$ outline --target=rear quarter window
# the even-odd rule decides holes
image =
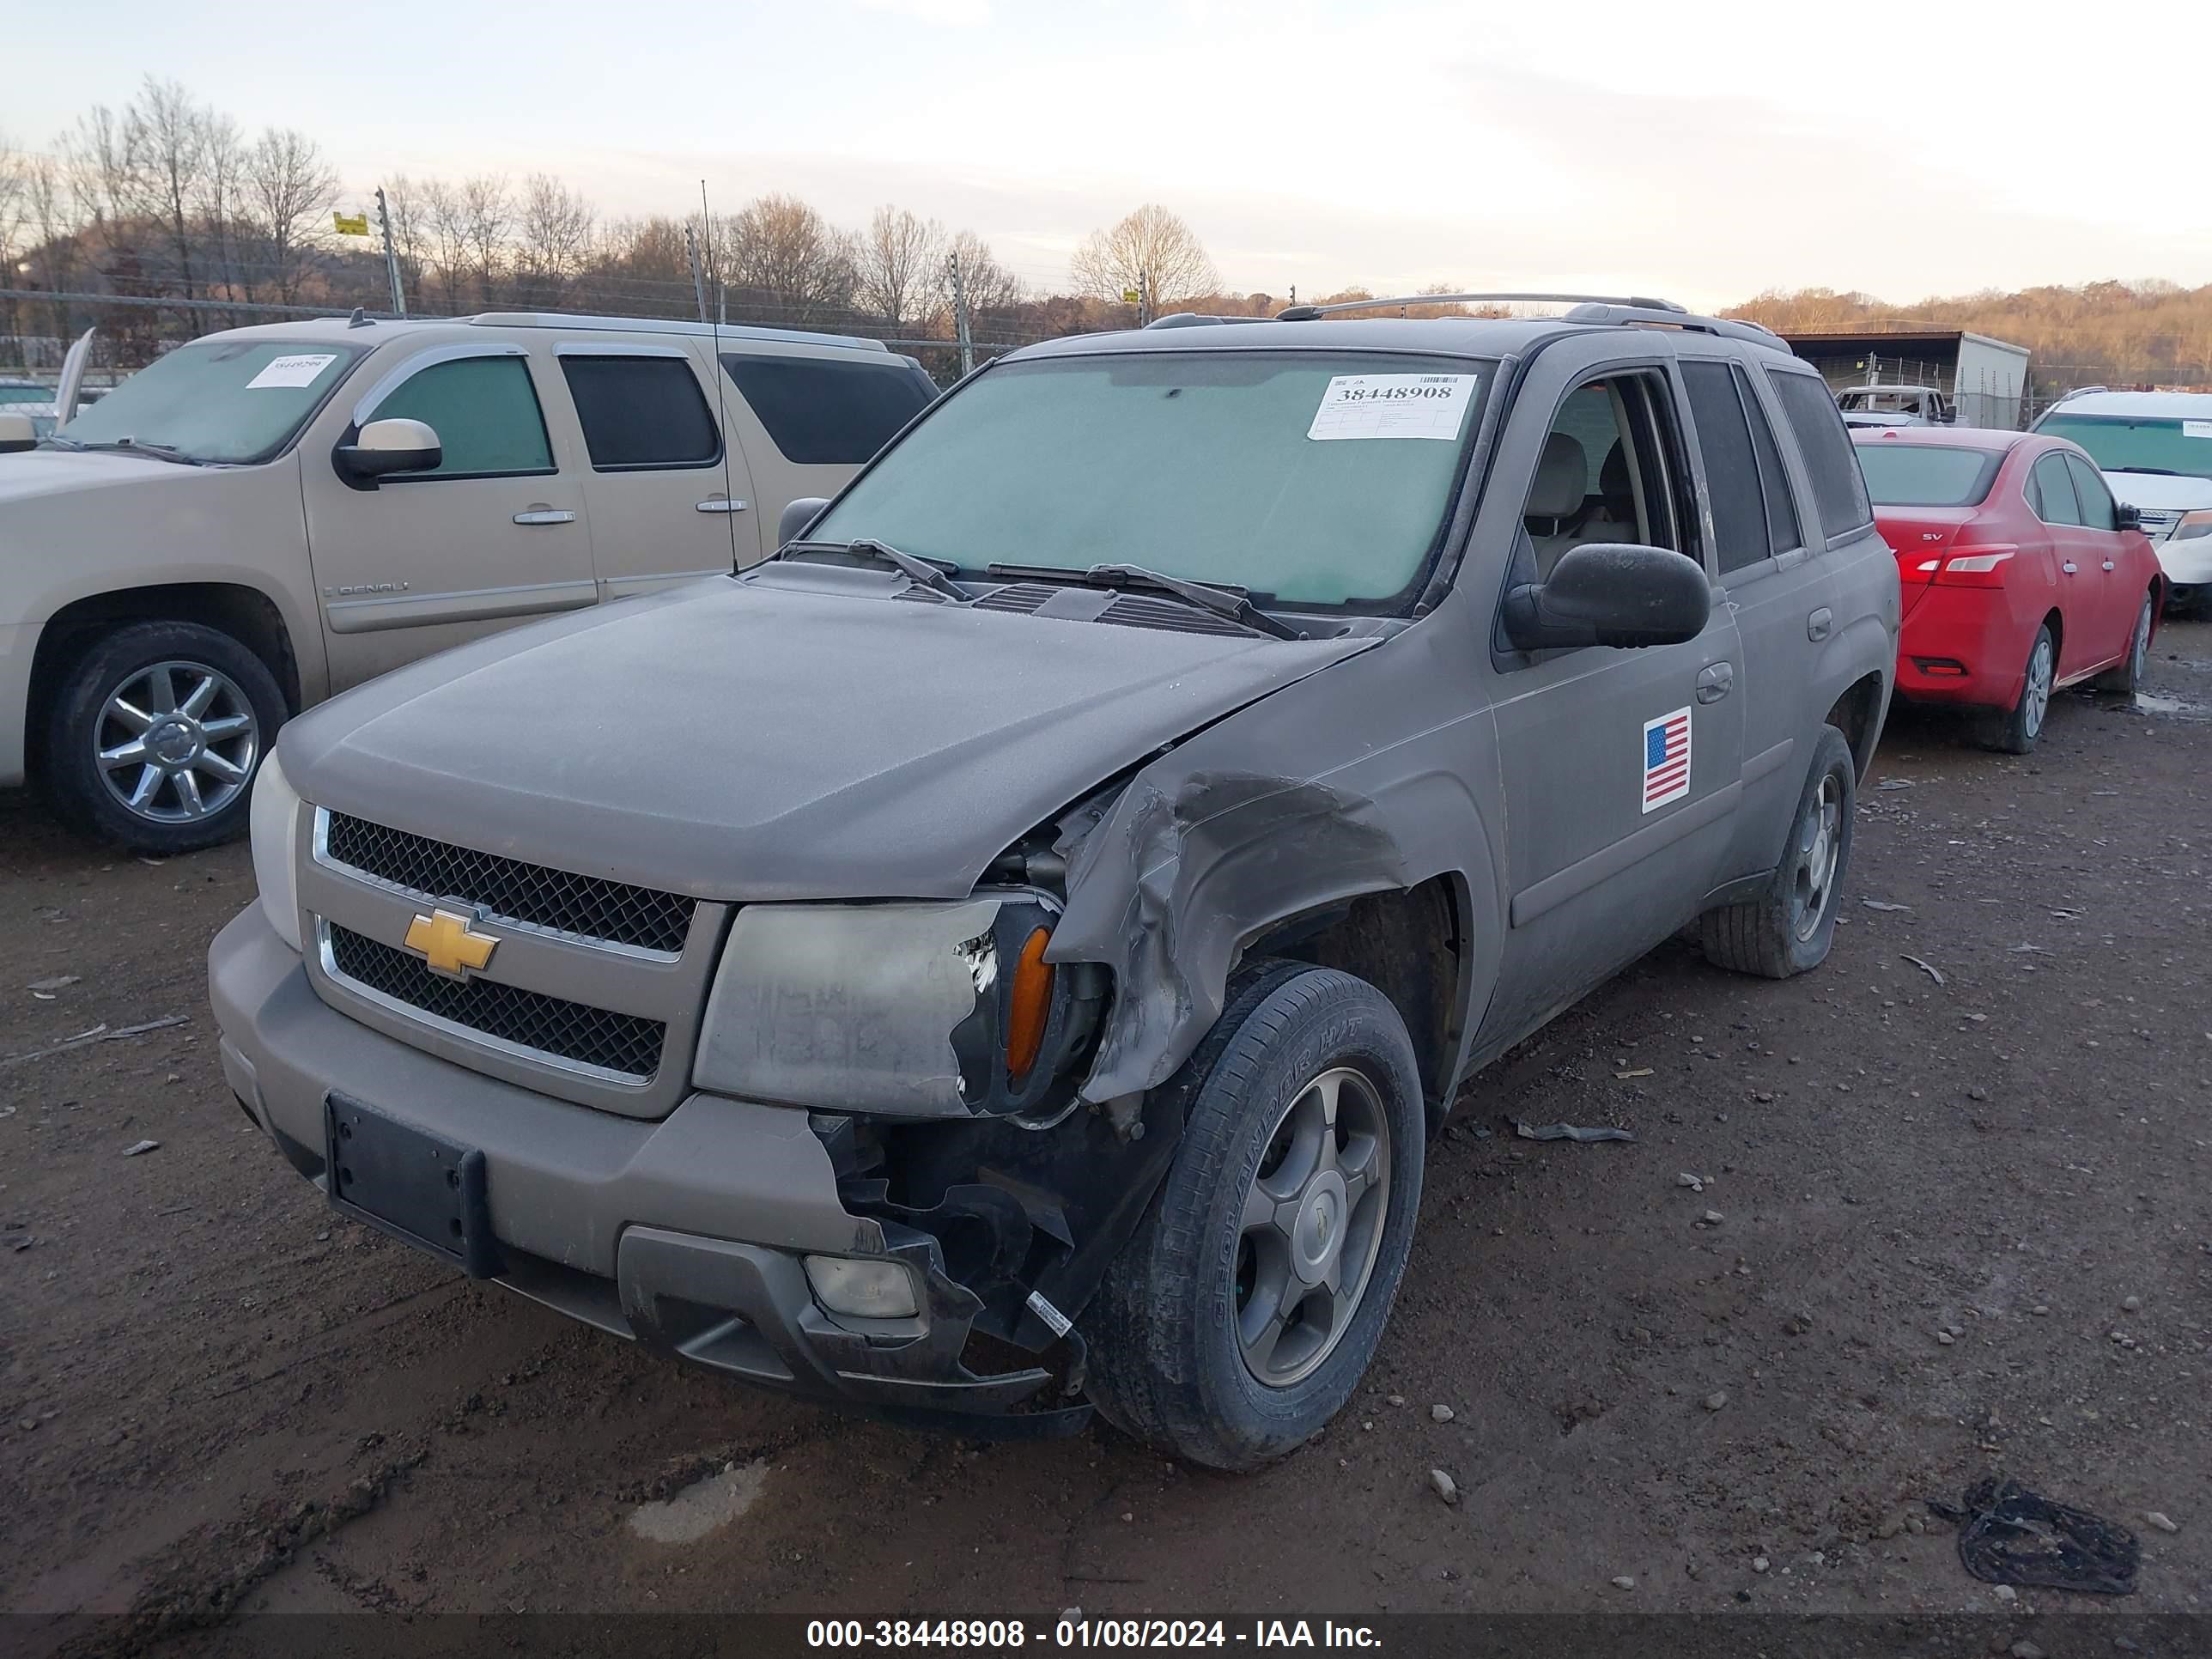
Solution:
[[[1767,370],[1786,420],[1796,438],[1813,488],[1815,508],[1824,536],[1831,541],[1870,524],[1873,514],[1851,441],[1835,402],[1824,382],[1814,375]]]
[[[785,459],[797,464],[856,465],[868,460],[935,396],[935,386],[920,369],[900,360],[856,362],[731,352],[720,356],[725,368]]]

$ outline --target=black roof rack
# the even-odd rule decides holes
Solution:
[[[1307,320],[1351,311],[1395,307],[1469,303],[1499,304],[1542,302],[1571,302],[1579,305],[1620,306],[1687,315],[1686,308],[1664,299],[1560,293],[1529,292],[1526,293],[1431,294],[1375,298],[1290,307],[1278,313],[1276,320]]]
[[[1160,329],[1213,325],[1253,323],[1267,319],[1250,315],[1206,314],[1190,312],[1179,312],[1161,316],[1143,325],[1146,329]]]
[[[1572,307],[1557,320],[1577,324],[1614,326],[1648,325],[1681,329],[1752,342],[1787,351],[1790,348],[1771,331],[1753,321],[1703,317],[1671,301],[1644,296],[1609,296],[1553,293],[1419,294],[1415,295],[1291,307],[1277,313],[1277,320],[1305,321],[1347,312],[1385,307],[1455,304],[1569,303]]]

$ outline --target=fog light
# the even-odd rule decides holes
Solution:
[[[902,1318],[915,1316],[918,1310],[911,1275],[904,1266],[894,1261],[811,1255],[804,1259],[805,1270],[816,1297],[826,1310],[854,1317]]]

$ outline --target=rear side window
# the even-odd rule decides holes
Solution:
[[[689,362],[681,358],[638,356],[578,356],[563,354],[559,360],[580,418],[593,469],[605,471],[706,465],[720,459],[720,447],[714,419]]]
[[[1740,365],[1733,370],[1737,391],[1747,415],[1759,468],[1771,550],[1777,555],[1802,547],[1804,538],[1786,473],[1771,426],[1753,386]]]
[[[726,353],[720,361],[785,459],[797,464],[858,465],[869,459],[934,397],[934,386],[921,371],[896,360],[872,362]]]
[[[2074,483],[2082,524],[2090,528],[2110,532],[2118,529],[2113,498],[2098,471],[2076,456],[2069,455],[2065,458]]]
[[[2038,460],[2031,474],[2029,504],[2041,520],[2049,525],[2079,526],[2083,522],[2064,454],[2051,453]]]
[[[516,355],[460,359],[432,365],[409,378],[374,408],[373,418],[409,418],[426,422],[439,435],[443,458],[436,468],[394,475],[395,478],[457,477],[544,473],[555,471],[544,423],[526,361]]]
[[[1717,542],[1718,568],[1723,574],[1763,561],[1771,555],[1758,468],[1747,421],[1728,363],[1691,361],[1681,365],[1703,459]]]
[[[1848,434],[1836,404],[1823,381],[1813,375],[1769,371],[1768,378],[1776,389],[1788,424],[1793,431],[1813,487],[1817,514],[1824,536],[1832,539],[1869,524],[1873,514]]]
[[[1978,506],[1985,500],[2005,456],[2003,452],[1960,447],[1923,445],[1872,437],[1855,447],[1869,492],[1878,506],[1960,507]]]

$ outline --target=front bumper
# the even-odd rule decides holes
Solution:
[[[2153,544],[2167,580],[2177,588],[2200,588],[2212,582],[2212,537],[2195,537],[2183,541],[2166,540]]]
[[[763,1386],[902,1416],[974,1418],[979,1431],[1060,1432],[1081,1427],[1089,1408],[1022,1412],[1053,1378],[1040,1367],[979,1376],[963,1363],[979,1299],[945,1273],[936,1239],[845,1211],[829,1152],[801,1110],[693,1092],[660,1121],[642,1121],[551,1098],[439,1059],[339,1014],[314,994],[301,957],[275,934],[256,904],[226,926],[210,948],[210,985],[225,1075],[243,1105],[297,1170],[327,1193],[325,1105],[333,1090],[428,1133],[482,1152],[496,1281],[585,1322]],[[907,1261],[922,1288],[921,1314],[912,1320],[842,1320],[816,1305],[800,1262],[805,1254],[897,1257]]]
[[[25,781],[29,692],[33,663],[43,625],[36,623],[0,624],[0,787],[18,785]]]

